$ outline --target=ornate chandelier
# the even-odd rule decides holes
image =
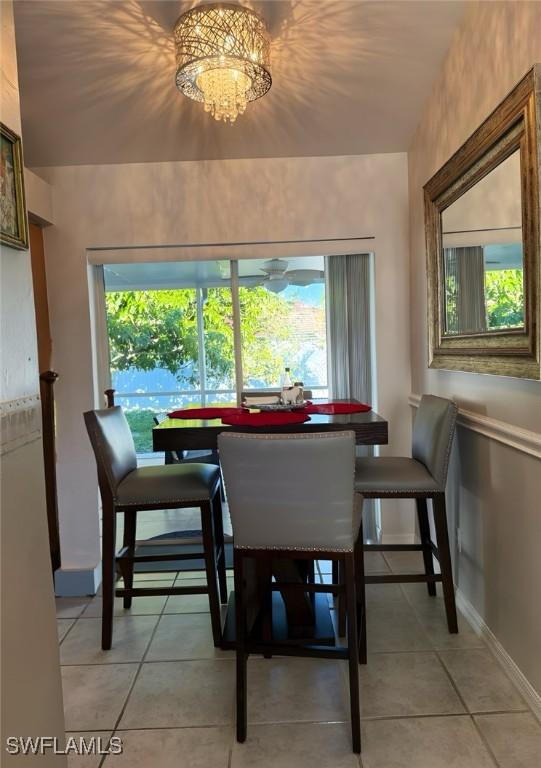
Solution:
[[[269,70],[270,54],[270,41],[264,20],[252,10],[238,5],[226,4],[200,5],[179,17],[174,30],[177,62],[176,83],[180,91],[190,98],[204,103],[205,111],[210,112],[215,119],[234,122],[239,114],[244,113],[247,103],[261,97],[270,89],[272,81]]]

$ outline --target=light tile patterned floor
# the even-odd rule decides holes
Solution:
[[[58,599],[58,622],[67,728],[72,736],[122,737],[124,751],[122,755],[69,757],[69,768],[314,768],[463,768],[539,768],[541,764],[541,726],[491,654],[463,617],[459,617],[460,634],[451,637],[447,632],[442,597],[430,599],[423,585],[371,585],[367,586],[369,661],[360,668],[363,748],[361,759],[351,754],[346,669],[343,662],[296,658],[249,659],[248,740],[241,746],[234,739],[234,655],[213,649],[206,596],[134,598],[132,611],[124,611],[119,600],[115,610],[114,648],[102,653],[99,643],[101,599]],[[418,570],[422,567],[416,553],[401,553],[399,558],[370,552],[365,561],[368,572],[385,573],[394,569]],[[137,582],[172,584],[176,574],[138,576]],[[164,529],[155,512],[153,520],[145,521],[145,533]],[[177,576],[178,581],[203,578],[200,572]],[[321,563],[319,577],[323,582],[330,571],[328,563]],[[170,512],[165,524],[174,529]]]

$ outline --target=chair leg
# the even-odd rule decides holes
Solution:
[[[344,637],[346,633],[346,602],[343,595],[338,594],[336,604],[335,602],[338,620],[337,622],[338,628],[338,637]],[[338,584],[344,584],[344,567],[342,562],[338,561]]]
[[[366,618],[366,596],[364,566],[364,546],[362,520],[354,550],[357,608],[357,627],[359,651],[359,663],[363,664],[367,664],[367,641]]]
[[[136,527],[137,511],[124,511],[124,522],[123,545],[128,548],[130,557],[135,556]],[[124,564],[122,572],[125,589],[133,589],[134,562],[128,562]],[[132,596],[124,596],[123,601],[123,608],[127,609],[131,608],[132,602]]]
[[[215,543],[213,533],[213,524],[211,506],[210,502],[202,502],[201,507],[202,533],[206,572],[213,638],[215,647],[220,647],[222,640],[220,605],[218,593],[217,574],[217,570],[215,552]]]
[[[236,631],[236,723],[237,741],[241,743],[246,740],[247,722],[247,664],[246,641],[246,620],[243,567],[243,555],[235,549],[234,554],[235,613]]]
[[[270,558],[264,558],[260,559],[256,559],[256,570],[257,574],[258,588],[262,597],[261,622],[261,637],[263,644],[271,647],[273,638],[272,629],[272,562]],[[269,650],[264,653],[264,658],[268,659],[272,658],[272,654]]]
[[[418,520],[421,543],[423,546],[423,554],[424,566],[426,575],[434,575],[433,557],[431,547],[431,540],[426,498],[416,498]],[[436,596],[436,583],[428,580],[427,584],[428,594],[431,596]]]
[[[353,753],[360,754],[361,750],[360,714],[359,689],[359,675],[358,666],[359,662],[358,651],[357,622],[356,612],[357,608],[356,585],[356,578],[353,554],[347,553],[344,558],[345,582],[345,593],[347,608],[348,661],[349,666],[350,704]]]
[[[453,578],[447,525],[445,495],[442,493],[436,495],[433,499],[434,518],[437,540],[444,598],[448,627],[450,633],[458,633],[458,629]]]
[[[222,501],[221,492],[221,482],[212,501],[213,513],[215,550],[220,553],[217,559],[217,563],[220,597],[220,602],[225,605],[228,600],[228,596],[226,570],[225,543],[224,542],[223,519]]]
[[[110,650],[112,643],[115,580],[116,522],[116,514],[113,504],[104,504],[103,510],[102,553],[102,650]]]

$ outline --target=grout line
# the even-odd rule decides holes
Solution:
[[[468,706],[452,676],[442,659],[437,651],[437,656],[460,700],[465,707],[471,721],[474,729],[478,735],[490,758],[496,767],[499,768],[499,764],[495,756],[489,746],[487,741],[478,726],[473,715],[476,714],[503,714],[505,711],[492,711],[480,713],[470,711]]]
[[[81,617],[76,617],[73,621],[71,625],[66,632],[62,638],[59,642],[59,648],[72,630],[75,625],[79,619]]]
[[[498,715],[521,714],[529,712],[529,710],[523,710],[518,712],[515,710],[513,711],[498,711],[478,713],[460,712],[432,713],[422,713],[402,715],[387,715],[369,716],[361,717],[361,721],[368,722],[380,721],[382,720],[387,721],[420,719],[449,718],[458,717],[462,717],[470,719],[475,715]]]
[[[139,676],[145,659],[152,643],[164,611],[167,600],[163,604],[161,613],[156,622],[150,637],[146,648],[140,661],[135,675],[131,685],[130,686],[126,698],[113,728],[112,732],[112,736],[114,736],[117,730]],[[102,768],[107,757],[105,754],[100,762],[98,768]],[[113,615],[113,639],[114,637],[115,618]]]
[[[393,722],[400,720],[424,720],[448,718],[462,718],[471,719],[473,715],[463,712],[453,713],[429,713],[405,715],[393,715],[366,717],[361,717],[361,722],[367,723],[385,721]],[[235,728],[229,723],[210,723],[208,724],[170,725],[160,726],[156,725],[147,727],[143,726],[117,728],[113,733],[164,730],[203,730],[217,728]],[[260,728],[270,728],[277,725],[350,725],[350,718],[341,720],[294,720],[266,722],[249,722],[248,725]],[[68,731],[72,733],[84,733],[111,732],[112,728],[94,729],[77,729]],[[523,714],[528,712],[500,712],[478,713],[483,714],[496,715]]]
[[[480,739],[486,750],[493,762],[496,768],[501,768],[496,756],[492,750],[488,741],[488,740],[482,732],[473,716],[470,717],[472,721],[474,730],[476,731]]]
[[[434,651],[447,677],[464,708],[466,713],[471,714],[468,706],[460,691],[458,686],[455,682],[450,672],[447,668],[443,660],[440,655],[440,652]]]

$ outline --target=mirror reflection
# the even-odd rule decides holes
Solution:
[[[523,328],[524,324],[524,286],[520,154],[518,149],[441,213],[443,258],[444,335],[476,334]]]

